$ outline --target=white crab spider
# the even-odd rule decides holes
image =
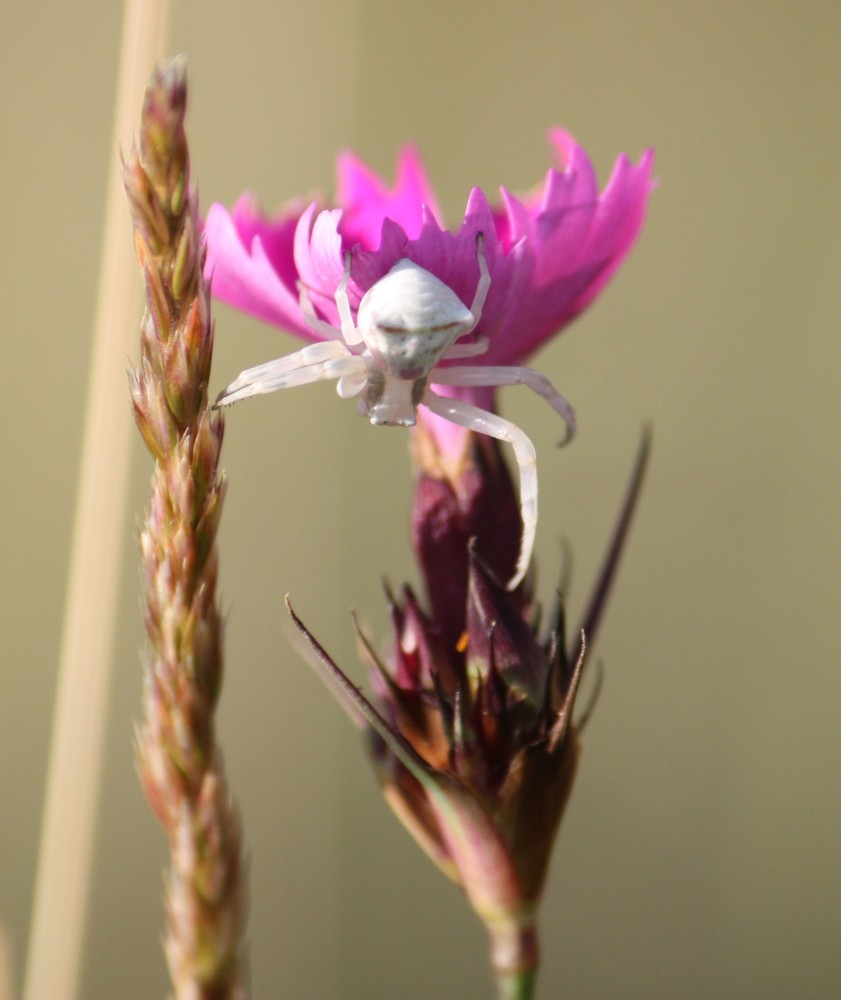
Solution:
[[[574,434],[574,411],[545,376],[529,368],[502,366],[437,367],[441,361],[478,356],[489,348],[486,339],[461,345],[455,342],[475,329],[479,323],[491,282],[480,233],[477,238],[478,282],[469,310],[449,286],[411,260],[403,259],[369,289],[360,301],[355,325],[347,293],[352,255],[347,254],[343,276],[334,297],[341,322],[338,329],[317,316],[304,287],[299,284],[301,308],[311,328],[328,339],[243,372],[218,396],[214,407],[222,407],[255,395],[322,380],[337,379],[337,393],[344,398],[360,397],[360,412],[374,424],[414,426],[418,404],[459,426],[511,443],[519,467],[522,537],[516,571],[507,588],[512,591],[522,580],[530,562],[537,524],[537,484],[535,448],[526,434],[510,421],[463,401],[442,396],[434,392],[429,383],[463,387],[489,387],[524,384],[539,394],[562,416],[567,426],[563,444]]]

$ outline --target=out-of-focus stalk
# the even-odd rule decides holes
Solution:
[[[0,923],[0,1000],[13,1000],[11,960],[8,937],[5,927]]]
[[[24,1000],[74,1000],[77,994],[89,891],[92,852],[119,591],[119,575],[126,529],[126,503],[130,461],[130,422],[126,416],[121,374],[135,334],[140,292],[129,240],[126,236],[123,196],[116,164],[109,170],[94,336],[91,358],[51,740],[34,897],[23,990]],[[165,45],[169,0],[125,0],[114,113],[111,150],[128,141],[149,70]]]
[[[536,977],[536,966],[526,970],[509,973],[497,972],[497,980],[498,1000],[533,1000]]]
[[[216,535],[225,488],[218,466],[223,433],[222,416],[211,412],[206,395],[214,340],[196,198],[190,186],[188,149],[183,126],[187,95],[183,63],[177,59],[154,74],[144,103],[139,144],[124,167],[124,180],[135,228],[136,250],[143,272],[148,308],[142,325],[140,366],[129,375],[136,423],[155,461],[149,506],[140,538],[145,622],[150,644],[144,662],[144,719],[136,735],[139,769],[146,796],[169,837],[171,865],[167,880],[167,933],[165,945],[175,1000],[238,1000],[244,996],[242,945],[244,898],[239,820],[230,800],[215,737],[214,713],[222,680],[221,619],[216,600],[217,558]]]

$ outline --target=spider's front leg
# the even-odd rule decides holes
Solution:
[[[524,578],[530,562],[536,534],[537,516],[537,490],[536,452],[532,442],[519,427],[499,416],[462,401],[440,396],[427,388],[421,401],[431,412],[464,428],[508,442],[512,445],[519,469],[522,530],[520,550],[514,575],[507,585],[507,590],[514,590]]]
[[[479,268],[480,275],[470,308],[474,319],[473,328],[478,326],[491,283],[490,273],[484,253],[484,233],[478,232],[476,240],[477,261]]]
[[[301,280],[297,282],[300,308],[308,325],[313,330],[329,340],[342,338],[346,344],[352,346],[362,343],[362,338],[354,323],[347,292],[347,287],[350,275],[351,255],[349,251],[345,257],[345,263],[343,275],[335,294],[335,300],[340,320],[340,327],[336,327],[317,316],[307,289]]]
[[[220,393],[213,408],[220,408],[249,397],[281,389],[329,379],[341,379],[351,376],[361,376],[368,369],[362,357],[352,355],[340,341],[328,341],[307,346],[294,353],[244,371]]]
[[[345,264],[342,278],[335,294],[335,299],[340,319],[342,335],[346,343],[350,345],[361,344],[363,339],[361,334],[354,323],[347,292],[347,287],[350,276],[352,257],[349,251],[345,255]]]

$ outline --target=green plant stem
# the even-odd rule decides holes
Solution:
[[[517,972],[506,972],[498,973],[496,978],[498,1000],[532,1000],[536,981],[537,969],[533,968]]]
[[[490,959],[496,980],[498,1000],[533,1000],[539,960],[537,930],[533,914],[520,914],[520,919],[509,917],[502,920],[486,923],[491,939]]]

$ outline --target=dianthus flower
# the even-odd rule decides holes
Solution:
[[[538,959],[536,917],[552,847],[576,771],[583,718],[572,716],[587,649],[592,646],[638,496],[649,448],[646,436],[604,562],[577,631],[567,637],[561,595],[542,626],[530,576],[504,588],[517,562],[521,523],[517,495],[496,440],[443,422],[421,408],[412,439],[416,474],[411,536],[425,591],[425,601],[407,586],[388,596],[393,628],[392,649],[383,656],[362,632],[358,635],[372,673],[373,698],[367,698],[292,613],[353,719],[364,729],[387,802],[425,852],[464,892],[490,935],[492,963],[501,998],[523,1000],[532,996]],[[476,365],[517,366],[593,301],[632,247],[641,227],[651,186],[651,151],[636,166],[621,155],[602,194],[586,153],[564,132],[555,129],[550,136],[563,168],[550,170],[540,190],[521,198],[502,190],[500,205],[492,206],[479,188],[472,189],[459,230],[446,230],[416,151],[403,149],[393,190],[351,154],[340,158],[338,207],[291,205],[269,220],[244,196],[230,212],[215,204],[207,217],[208,262],[217,297],[314,342],[321,339],[303,312],[298,282],[322,321],[341,325],[335,298],[351,254],[347,288],[350,309],[355,314],[365,293],[406,258],[437,277],[469,307],[478,285],[477,246],[484,255],[491,282],[479,323],[469,335],[488,343]],[[493,412],[494,388],[441,384],[440,392]]]

